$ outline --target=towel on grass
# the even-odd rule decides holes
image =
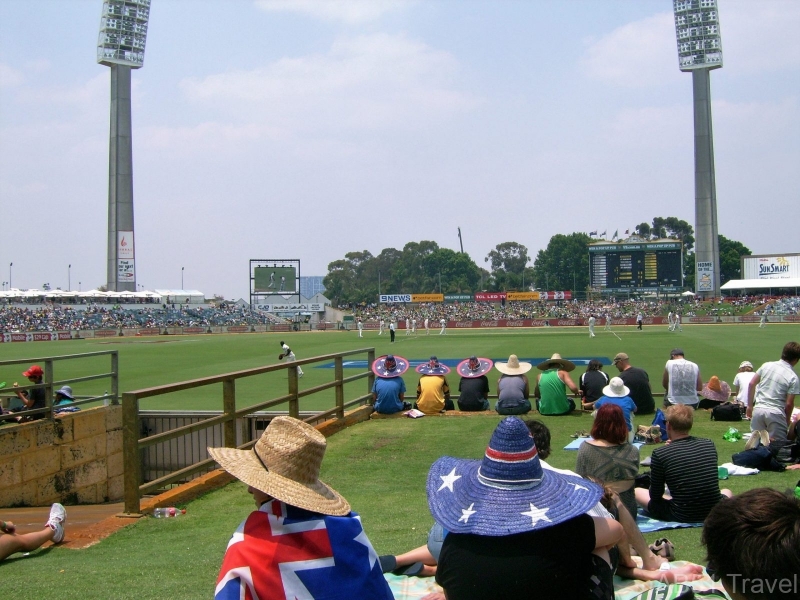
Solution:
[[[586,441],[593,438],[587,437],[582,438],[578,438],[574,440],[564,447],[564,450],[578,450],[581,445]],[[632,444],[638,448],[640,448],[645,444],[641,442],[635,442]]]
[[[643,533],[647,533],[669,529],[702,527],[704,523],[685,523],[679,522],[661,521],[644,514],[640,509],[637,515],[636,523],[639,529]]]
[[[732,463],[725,463],[720,466],[727,469],[729,475],[752,475],[760,473],[759,469],[739,466]]]
[[[430,593],[443,591],[436,583],[434,577],[413,577],[399,576],[388,573],[384,575],[393,593],[395,600],[417,600]],[[624,579],[614,576],[615,600],[628,600],[650,589],[666,585],[658,582],[648,582]],[[711,589],[722,590],[722,584],[713,582],[705,572],[704,577],[698,581],[684,583],[697,591],[707,591]],[[677,567],[688,564],[684,561],[673,561],[672,564]],[[639,557],[632,557],[636,560],[640,560]]]

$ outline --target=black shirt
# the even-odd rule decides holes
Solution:
[[[598,370],[593,371],[587,371],[581,375],[580,382],[580,388],[584,394],[584,402],[594,402],[603,396],[603,389],[609,382],[608,376],[605,372]]]
[[[655,409],[655,403],[653,398],[648,375],[642,368],[631,367],[621,372],[619,376],[630,390],[630,396],[637,407],[637,415],[652,414]]]
[[[504,600],[532,598],[568,600],[586,598],[591,570],[591,553],[595,546],[594,520],[585,514],[559,524],[536,531],[497,537],[449,533],[443,543],[436,574],[436,582],[443,587],[449,600]]]
[[[485,375],[475,378],[468,378],[462,377],[459,383],[459,390],[460,394],[458,400],[459,409],[463,411],[478,411],[483,410],[483,401],[487,398],[489,391],[489,386],[488,379]]]

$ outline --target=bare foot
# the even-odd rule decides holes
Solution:
[[[667,571],[658,571],[658,580],[664,583],[680,583],[694,581],[703,578],[703,566],[690,563],[680,567],[674,567]]]

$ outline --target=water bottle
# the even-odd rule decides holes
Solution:
[[[153,514],[154,518],[165,518],[176,517],[187,512],[185,509],[178,509],[174,507],[161,507],[154,509]]]

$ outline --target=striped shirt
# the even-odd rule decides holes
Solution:
[[[650,495],[651,499],[662,498],[667,486],[672,497],[672,511],[676,518],[682,522],[702,522],[721,498],[718,480],[718,458],[714,443],[708,439],[689,436],[676,440],[665,446],[657,448],[652,454]]]

